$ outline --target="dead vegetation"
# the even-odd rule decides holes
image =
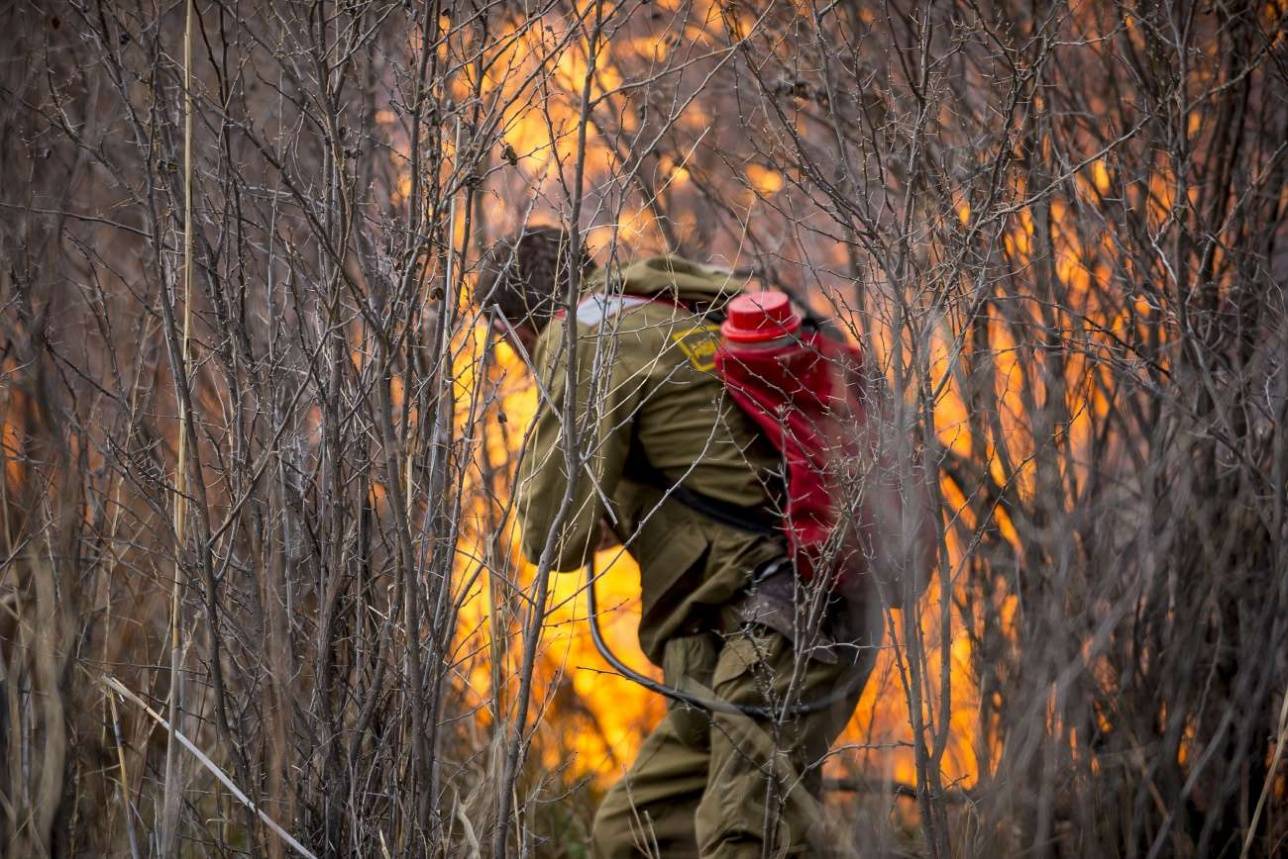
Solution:
[[[939,573],[919,615],[890,615],[896,634],[833,773],[880,789],[833,797],[838,823],[872,851],[936,856],[1274,856],[1288,849],[1288,782],[1280,753],[1288,733],[1288,335],[1283,288],[1288,279],[1288,12],[1283,3],[580,2],[195,2],[185,89],[185,5],[70,0],[1,6],[0,193],[0,809],[6,856],[291,855],[265,815],[318,856],[580,855],[596,793],[629,756],[660,704],[592,670],[571,585],[521,563],[508,530],[508,480],[533,400],[517,356],[493,347],[467,292],[480,248],[525,221],[578,223],[600,262],[664,249],[749,270],[842,319],[907,406],[925,462],[939,469],[944,524]],[[248,800],[242,802],[140,705],[144,701],[209,757]],[[630,642],[629,603],[611,622],[618,643]],[[914,786],[909,799],[885,797],[890,775]],[[192,96],[191,145],[185,145],[185,91]]]

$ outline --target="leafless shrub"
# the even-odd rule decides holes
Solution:
[[[896,441],[938,475],[943,526],[936,582],[918,611],[887,613],[893,639],[836,769],[865,791],[833,807],[858,840],[906,849],[878,789],[892,759],[912,761],[920,846],[928,855],[1269,856],[1284,850],[1288,623],[1285,248],[1288,94],[1283,3],[603,3],[196,2],[191,13],[192,146],[184,147],[184,7],[71,0],[3,6],[0,195],[0,603],[0,783],[7,855],[286,855],[289,848],[134,704],[107,693],[108,675],[149,701],[221,766],[256,806],[319,855],[579,855],[596,788],[577,736],[620,742],[601,699],[579,691],[561,614],[573,600],[543,564],[525,568],[513,549],[508,485],[522,437],[522,361],[494,346],[468,296],[479,249],[522,222],[577,223],[600,262],[663,249],[743,269],[838,317],[884,381]],[[194,248],[189,292],[183,255],[188,187]],[[876,737],[895,701],[902,731]]]

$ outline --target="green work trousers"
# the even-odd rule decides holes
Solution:
[[[873,656],[865,650],[855,659],[852,649],[832,663],[799,657],[788,637],[753,624],[726,637],[711,632],[677,638],[667,642],[662,673],[669,685],[740,704],[781,706],[783,701],[807,702],[843,689],[853,690],[822,711],[774,720],[707,712],[671,702],[667,716],[645,740],[627,775],[608,792],[596,814],[592,831],[592,855],[601,859],[648,856],[718,859],[771,856],[842,856],[851,854],[828,838],[818,797],[823,759],[851,716]]]

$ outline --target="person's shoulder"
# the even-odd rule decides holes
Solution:
[[[721,273],[719,269],[701,264],[675,254],[663,254],[638,259],[622,267],[621,272],[624,279],[629,281],[634,279],[632,275],[642,278],[656,278],[666,282],[671,280],[674,276],[706,278]]]
[[[601,337],[606,334],[640,341],[666,343],[677,327],[692,328],[695,316],[718,308],[729,298],[741,292],[743,284],[728,271],[673,255],[659,255],[608,266],[588,276],[577,305],[571,309],[579,337]],[[561,342],[567,327],[567,312],[561,310],[549,323],[542,337],[549,350]]]
[[[667,294],[677,298],[711,300],[721,296],[728,297],[742,290],[742,285],[731,270],[699,263],[681,256],[668,254],[644,258],[621,267],[617,273],[622,291],[629,293],[651,295]]]
[[[597,341],[608,337],[646,347],[655,342],[663,344],[677,321],[685,321],[691,316],[690,311],[682,305],[659,298],[608,292],[592,292],[584,294],[573,310],[574,327],[579,341]],[[542,363],[541,359],[558,355],[563,349],[568,329],[568,314],[561,310],[548,323],[539,336],[534,356]]]
[[[636,329],[646,324],[646,320],[653,320],[664,314],[659,312],[668,310],[673,314],[678,305],[656,297],[610,291],[585,294],[575,309],[576,324],[583,329],[624,331]]]

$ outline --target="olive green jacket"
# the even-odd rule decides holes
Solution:
[[[731,275],[675,257],[655,257],[588,278],[576,315],[574,349],[569,348],[567,319],[556,317],[543,331],[534,353],[542,400],[523,453],[518,494],[524,553],[535,564],[549,548],[556,571],[578,570],[586,563],[600,540],[600,522],[606,520],[640,565],[642,610],[639,633],[642,650],[658,665],[666,640],[738,594],[754,568],[784,551],[771,540],[714,521],[671,498],[640,476],[641,457],[670,480],[722,501],[747,506],[763,505],[778,455],[730,399],[712,369],[720,329],[702,314],[720,308],[743,288]],[[569,351],[575,351],[574,395],[569,399]],[[561,527],[555,531],[561,505],[566,505]],[[573,418],[569,434],[562,430],[566,416]]]

